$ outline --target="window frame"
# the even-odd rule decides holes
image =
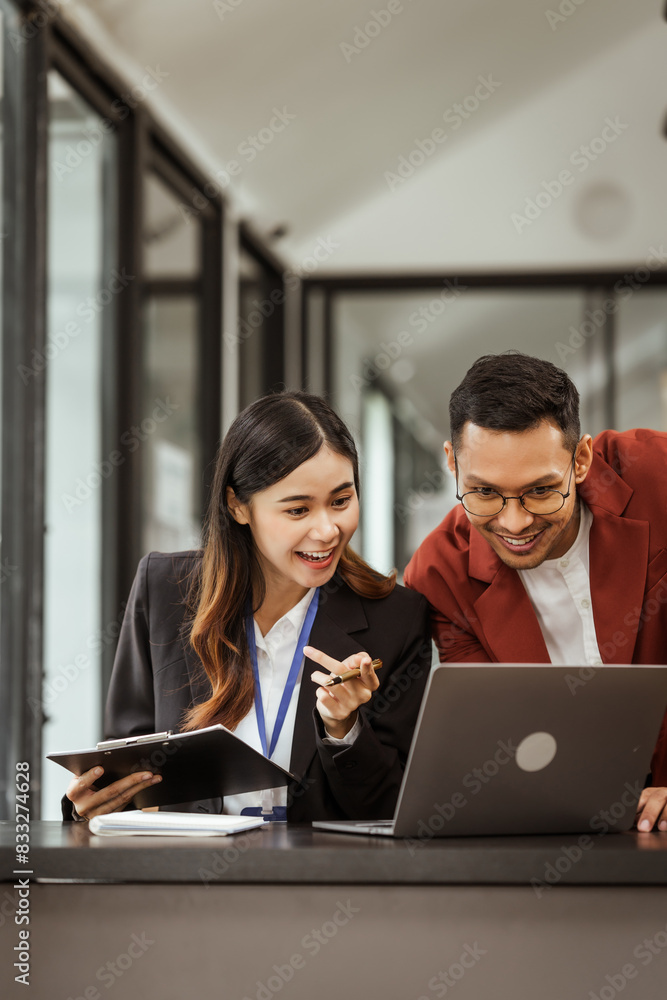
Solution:
[[[141,419],[142,306],[145,294],[142,266],[143,184],[147,172],[156,168],[172,187],[176,178],[183,191],[195,189],[207,200],[201,215],[200,324],[197,347],[207,362],[200,365],[197,422],[201,435],[202,467],[209,472],[220,438],[222,373],[222,256],[225,204],[221,192],[193,162],[144,105],[123,103],[129,87],[65,21],[45,12],[42,4],[0,0],[5,26],[3,41],[5,75],[3,165],[4,228],[17,237],[0,243],[3,260],[2,513],[3,565],[14,567],[4,583],[0,605],[0,767],[0,820],[12,817],[15,765],[18,760],[31,763],[32,817],[40,817],[43,708],[42,704],[44,568],[45,408],[46,379],[44,371],[24,385],[16,375],[19,365],[31,366],[34,351],[41,352],[46,342],[47,238],[48,72],[55,69],[94,111],[114,124],[117,144],[116,167],[108,178],[109,189],[104,202],[104,270],[124,269],[135,278],[103,313],[101,410],[103,455],[115,449],[123,431]],[[141,457],[131,453],[102,486],[102,545],[101,622],[115,621],[128,596],[141,552]],[[115,652],[112,644],[103,645],[101,694],[105,697]],[[202,487],[202,504],[208,485]]]

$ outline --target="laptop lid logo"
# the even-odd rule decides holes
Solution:
[[[534,732],[523,739],[518,745],[515,758],[518,767],[527,772],[534,772],[546,768],[553,760],[557,751],[557,744],[555,738],[547,732]]]

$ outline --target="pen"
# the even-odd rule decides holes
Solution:
[[[330,687],[360,676],[361,672],[361,668],[353,668],[333,677],[328,681],[321,686]],[[371,665],[376,671],[382,667],[382,659],[373,659]]]

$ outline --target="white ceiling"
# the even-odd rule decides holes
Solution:
[[[660,0],[553,0],[551,11],[574,10],[560,21],[548,20],[549,0],[392,0],[392,19],[357,53],[348,48],[375,11],[386,11],[390,0],[368,5],[346,0],[329,3],[297,0],[197,0],[78,0],[62,8],[127,76],[139,80],[149,67],[168,74],[147,99],[202,163],[219,170],[235,159],[242,169],[228,189],[234,204],[264,235],[283,222],[289,233],[274,248],[296,264],[323,238],[340,244],[323,266],[328,272],[393,271],[593,265],[642,259],[649,244],[664,232],[666,144],[659,133],[667,104],[667,29]],[[581,174],[544,216],[518,234],[510,218],[568,163],[573,150],[599,135],[606,118],[618,116],[628,127],[589,170]],[[436,128],[442,128],[447,138],[407,182],[391,192],[385,174]],[[458,129],[443,120],[446,110],[474,93],[480,76],[501,84]],[[270,126],[275,107],[295,116],[251,161],[243,142]],[[586,221],[601,198],[619,218],[605,237],[592,235]]]
[[[239,171],[224,188],[233,214],[247,218],[266,241],[277,225],[288,229],[272,246],[285,262],[297,267],[321,240],[334,248],[317,273],[336,274],[537,270],[638,266],[667,241],[667,143],[661,133],[667,110],[667,27],[660,0],[392,0],[393,18],[357,53],[349,48],[376,11],[386,11],[390,2],[278,0],[72,0],[61,9],[129,82],[139,82],[150,69],[163,80],[146,98],[148,105],[211,176],[237,162]],[[564,359],[557,350],[581,321],[582,298],[579,294],[499,292],[466,292],[419,332],[409,321],[415,309],[429,304],[437,293],[347,296],[337,307],[337,403],[354,427],[360,420],[360,396],[351,377],[405,329],[415,334],[384,378],[421,422],[424,443],[436,450],[447,431],[448,394],[474,359],[482,353],[518,348],[562,364],[593,397],[600,382],[583,349]],[[659,373],[667,362],[667,334],[664,321],[643,323],[632,299],[619,322],[620,380],[636,379],[621,419],[659,425]],[[438,127],[446,138],[404,182],[386,178]],[[457,128],[446,112],[474,93],[481,77],[494,80],[494,92]],[[564,169],[572,179],[533,220],[516,225],[529,200],[544,200]],[[635,326],[650,355],[638,366],[623,353]],[[277,110],[294,116],[281,131],[266,132]],[[245,144],[254,134],[270,138],[251,160]],[[583,146],[598,150],[589,161],[576,152]]]

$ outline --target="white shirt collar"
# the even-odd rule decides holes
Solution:
[[[310,588],[301,600],[284,614],[263,637],[257,622],[254,620],[256,645],[266,651],[267,645],[273,645],[276,641],[280,642],[287,632],[293,632],[296,638],[300,633],[311,601],[315,592],[315,588]]]

